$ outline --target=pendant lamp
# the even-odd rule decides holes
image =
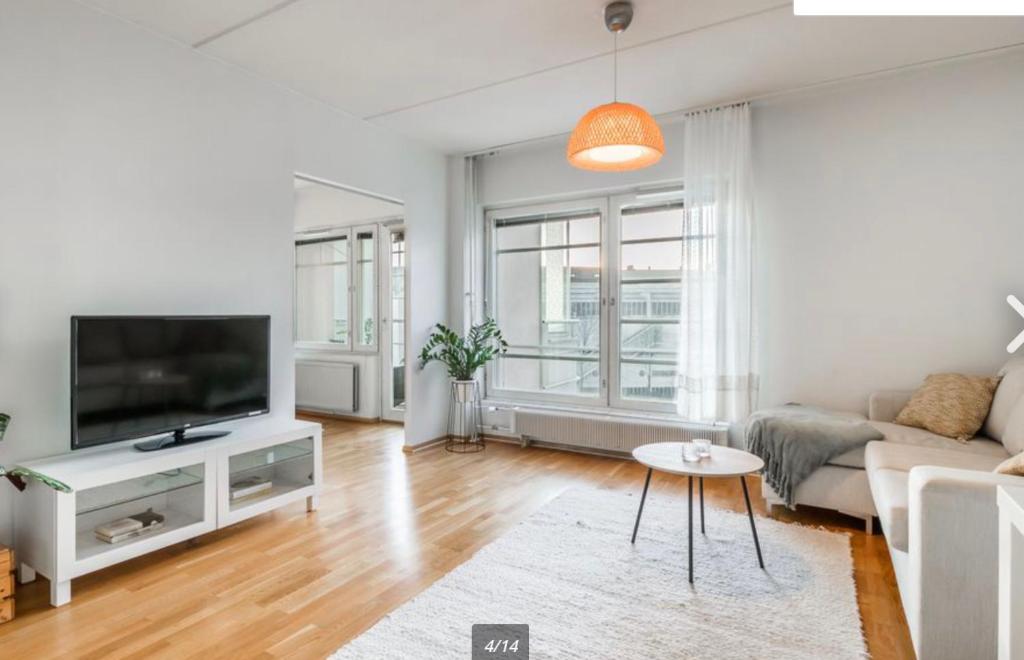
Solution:
[[[641,107],[630,103],[619,102],[617,96],[617,37],[630,25],[633,15],[632,2],[616,1],[606,6],[604,13],[605,26],[615,35],[613,86],[613,102],[595,107],[581,118],[570,137],[567,147],[567,158],[570,164],[581,169],[600,171],[622,171],[640,169],[657,163],[664,153],[664,142],[661,130],[651,115]]]

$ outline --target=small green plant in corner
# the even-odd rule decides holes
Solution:
[[[471,327],[464,338],[443,324],[437,324],[420,353],[420,367],[422,368],[432,361],[439,361],[445,365],[449,376],[456,381],[472,381],[479,369],[500,354],[507,353],[508,345],[493,318],[487,318],[483,323]]]

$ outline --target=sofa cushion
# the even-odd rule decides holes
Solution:
[[[1019,453],[1002,462],[995,468],[995,472],[1002,474],[1006,474],[1020,476],[1024,476],[1024,453]]]
[[[873,441],[865,447],[865,461],[868,479],[875,505],[889,543],[895,548],[905,552],[908,548],[908,487],[909,471],[916,466],[925,465],[991,472],[1007,457],[1004,449],[1002,456],[968,452],[956,449],[945,449],[883,441]],[[1001,445],[988,440],[983,441],[1002,449]]]
[[[985,454],[938,448],[895,443],[884,441],[875,441],[868,444],[865,450],[865,462],[867,471],[883,469],[896,470],[908,472],[914,467],[925,465],[991,472],[998,465],[1008,457],[1004,449],[1001,454]],[[986,440],[990,445],[1003,449],[998,443]]]
[[[1003,377],[994,395],[989,413],[984,426],[984,435],[998,441],[1002,441],[1011,415],[1015,410],[1017,403],[1024,398],[1024,357],[1018,357],[1010,360],[1001,368],[997,375]]]
[[[1017,402],[1010,415],[1001,438],[1002,444],[1011,455],[1024,453],[1024,395]]]
[[[881,469],[868,471],[869,483],[876,509],[888,542],[893,548],[906,552],[908,548],[908,485],[909,473],[898,470]]]
[[[864,469],[864,457],[865,447],[861,446],[852,449],[831,459],[826,463],[829,465],[858,469]]]
[[[978,437],[966,444],[919,428],[903,426],[892,423],[872,421],[868,422],[883,434],[886,442],[915,446],[943,449],[970,454],[998,457],[1001,461],[1008,457],[1008,453],[1004,446],[987,438]],[[830,465],[860,469],[865,468],[865,447],[858,447],[829,460]]]
[[[985,437],[979,436],[967,443],[962,443],[948,437],[933,433],[923,429],[884,422],[868,422],[881,432],[887,442],[908,445],[940,449],[970,454],[978,454],[1005,458],[1009,453],[1000,443]]]
[[[965,442],[976,435],[986,420],[999,379],[985,376],[970,376],[952,373],[929,374],[921,387],[917,389],[906,406],[901,410],[894,421],[898,424],[921,428]]]

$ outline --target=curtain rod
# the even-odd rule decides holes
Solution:
[[[682,119],[688,114],[739,105],[764,101],[843,83],[874,79],[902,71],[926,68],[948,62],[975,59],[1005,51],[1008,52],[1024,48],[1024,42],[1010,44],[956,55],[942,57],[856,74],[844,76],[744,98],[678,109],[653,115],[657,120],[667,123],[673,123]],[[518,148],[566,137],[571,132],[564,132],[502,144],[483,149],[463,153],[462,156],[467,157],[494,155],[502,150]]]

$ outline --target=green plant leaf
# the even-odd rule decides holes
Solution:
[[[507,352],[508,344],[503,337],[494,319],[488,318],[482,323],[471,327],[464,337],[458,335],[455,331],[440,323],[436,324],[434,330],[423,347],[419,355],[421,369],[434,360],[444,364],[450,377],[457,380],[473,380],[478,370],[492,360],[499,354]]]

